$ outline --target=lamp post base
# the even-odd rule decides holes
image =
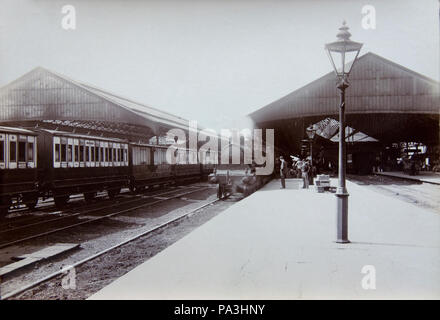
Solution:
[[[348,239],[348,197],[349,195],[346,190],[342,188],[338,188],[337,192],[335,195],[337,199],[337,238],[336,243],[351,243]]]

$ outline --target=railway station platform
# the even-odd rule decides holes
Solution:
[[[440,185],[440,173],[420,171],[418,175],[414,175],[412,176],[403,172],[399,171],[394,171],[390,172],[375,172],[376,175],[388,176],[402,179],[415,181],[418,182],[428,183]]]
[[[90,297],[89,299],[340,299],[440,299],[440,215],[348,181],[347,186],[349,193],[349,244],[338,244],[334,242],[336,233],[336,200],[333,193],[318,193],[312,189],[279,189],[279,181],[273,180],[258,191],[227,209],[188,235]],[[330,182],[336,186],[336,179]]]

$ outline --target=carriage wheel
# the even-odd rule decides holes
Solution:
[[[69,199],[69,195],[64,195],[62,196],[55,196],[54,198],[55,204],[57,208],[62,209],[66,204]]]
[[[95,192],[86,192],[85,194],[84,192],[84,197],[86,202],[90,202],[95,198],[96,194]]]
[[[120,188],[116,188],[118,189],[109,189],[107,192],[110,199],[116,198],[115,197],[116,195],[120,193]]]
[[[8,209],[10,208],[6,207],[0,207],[0,218],[8,214]]]
[[[7,196],[0,198],[0,217],[4,216],[9,213],[8,212],[8,211],[11,204],[11,198]]]
[[[36,194],[33,194],[29,195],[25,195],[23,201],[23,202],[30,210],[34,210],[36,205],[38,201],[38,196]]]

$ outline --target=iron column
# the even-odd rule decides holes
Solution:
[[[341,82],[338,86],[339,91],[340,90],[339,124],[339,146],[338,169],[338,185],[336,193],[337,201],[337,243],[349,243],[348,236],[348,192],[346,188],[346,153],[345,130],[345,90],[348,86],[348,83],[343,78]]]

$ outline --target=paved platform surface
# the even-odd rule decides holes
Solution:
[[[336,220],[336,201],[333,193],[317,193],[310,189],[279,189],[279,181],[274,180],[258,191],[229,208],[193,232],[95,294],[89,299],[341,299],[440,299],[440,215],[349,182],[347,186],[349,193],[349,237],[352,243],[343,245],[334,243]],[[364,290],[361,282],[373,284],[373,269],[369,267],[362,273],[363,266],[373,266],[375,273],[375,289]]]
[[[436,184],[440,185],[440,173],[432,172],[426,172],[422,171],[417,175],[412,176],[408,174],[404,173],[400,171],[394,171],[392,172],[375,172],[375,174],[380,175],[394,177],[421,182]]]

